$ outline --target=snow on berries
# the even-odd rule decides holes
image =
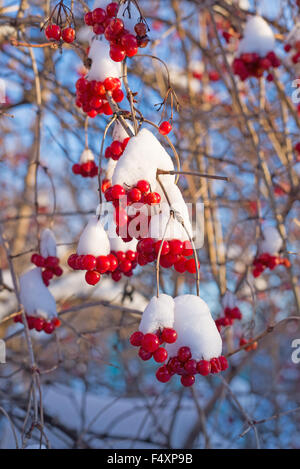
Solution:
[[[29,329],[34,329],[37,331],[43,331],[50,334],[60,325],[60,321],[57,316],[56,307],[56,303],[54,298],[47,287],[45,286],[40,268],[37,267],[32,269],[20,276],[20,299],[25,311]],[[15,316],[14,321],[22,323],[22,314]]]
[[[277,265],[283,265],[287,268],[291,267],[290,266],[290,260],[279,255],[279,252],[282,246],[282,239],[278,232],[276,228],[271,226],[267,226],[263,228],[263,238],[259,244],[259,253],[253,261],[253,269],[252,273],[255,278],[259,277],[265,270],[267,268],[273,271]]]
[[[253,77],[260,78],[266,72],[268,73],[267,80],[272,81],[273,77],[272,70],[280,66],[280,61],[274,51],[275,47],[275,39],[273,31],[264,19],[259,16],[252,16],[247,22],[244,30],[244,34],[238,48],[237,55],[233,62],[233,70],[235,74],[239,76],[242,81],[244,81],[248,78]]]
[[[95,162],[94,154],[93,153],[90,149],[86,148],[82,153],[78,164],[77,163],[72,166],[72,172],[76,175],[80,175],[85,178],[89,177],[92,178],[98,175],[98,167]]]
[[[110,261],[108,257],[110,253],[110,244],[109,239],[100,219],[96,216],[92,216],[83,231],[80,237],[77,248],[77,253],[69,255],[68,264],[73,270],[85,270],[86,272],[85,278],[87,283],[91,285],[96,285],[100,280],[101,274],[107,271],[111,268]],[[104,269],[104,262],[106,267]]]
[[[49,287],[50,280],[55,276],[59,277],[63,274],[63,270],[59,264],[59,258],[57,257],[56,240],[53,232],[49,229],[45,229],[41,232],[40,247],[40,253],[33,253],[31,257],[31,262],[38,267],[42,269],[42,278],[45,285]]]
[[[153,358],[158,363],[164,363],[156,372],[157,380],[164,383],[168,382],[175,373],[181,377],[181,384],[186,387],[193,385],[195,381],[195,374],[206,376],[210,373],[214,374],[226,370],[228,366],[227,359],[221,355],[222,347],[222,340],[206,303],[199,296],[189,295],[181,295],[174,299],[167,295],[161,295],[157,298],[152,298],[145,310],[138,330],[131,335],[130,342],[134,347],[139,347],[139,356],[144,362]],[[160,346],[165,343],[164,347]]]

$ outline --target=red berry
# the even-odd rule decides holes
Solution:
[[[285,43],[284,50],[287,52],[289,52],[292,48],[291,44],[287,43],[286,45]]]
[[[161,257],[160,260],[160,265],[165,268],[169,268],[173,266],[177,261],[177,256],[172,254],[168,254],[166,255]]]
[[[113,200],[118,200],[125,195],[125,189],[120,185],[113,185],[111,189],[111,193]]]
[[[211,368],[211,373],[219,373],[221,370],[221,365],[218,358],[214,358],[210,360]]]
[[[60,277],[63,273],[63,269],[59,266],[58,266],[53,269],[54,275],[57,275],[55,276]]]
[[[137,256],[137,253],[131,250],[127,250],[129,251],[126,251],[126,259],[127,259],[132,262],[136,260]]]
[[[110,147],[111,152],[116,156],[120,157],[122,155],[123,151],[123,146],[121,142],[116,140],[114,141],[113,141]],[[125,190],[122,188],[124,192],[125,194]],[[123,186],[118,186],[121,187]]]
[[[87,271],[85,275],[85,279],[88,284],[91,285],[95,285],[100,281],[100,277],[101,277],[99,272],[95,271]]]
[[[110,255],[106,256],[108,261],[109,261],[110,265],[109,271],[112,272],[114,272],[116,269],[118,265],[118,261],[116,257],[112,254],[108,254]]]
[[[134,188],[130,190],[128,194],[129,198],[132,202],[139,202],[142,196],[141,192],[138,188]]]
[[[151,238],[145,238],[138,242],[137,249],[138,251],[143,254],[150,254],[154,252],[154,245],[155,243],[153,239]]]
[[[72,43],[74,41],[75,37],[75,31],[72,27],[68,27],[62,30],[62,38],[64,42],[68,43]]]
[[[138,354],[140,358],[144,361],[146,361],[152,358],[152,353],[145,350],[141,347],[140,348]]]
[[[148,333],[144,335],[142,342],[142,348],[148,352],[150,352],[152,353],[157,350],[160,344],[159,345],[159,340],[157,336],[155,334],[151,333]]]
[[[94,22],[93,16],[92,12],[87,12],[84,17],[85,24],[89,26],[93,26]]]
[[[174,254],[174,255],[178,254],[182,254],[184,246],[182,242],[183,241],[177,240],[179,239],[175,239],[170,241],[169,242],[170,250],[170,254]]]
[[[151,192],[145,196],[145,203],[149,205],[152,205],[160,203],[161,199],[160,195],[158,193],[154,192]]]
[[[78,270],[82,270],[83,268],[82,263],[84,256],[82,255],[78,255],[76,259],[75,265],[75,269]]]
[[[164,329],[162,332],[162,338],[163,342],[165,342],[169,344],[176,342],[177,338],[177,333],[174,329],[170,328],[164,328]]]
[[[178,349],[177,356],[180,362],[184,363],[190,359],[192,355],[189,347],[184,346]]]
[[[172,129],[172,125],[167,121],[165,121],[161,123],[159,127],[159,133],[162,135],[167,135]]]
[[[189,259],[188,261],[187,259],[185,266],[187,271],[192,274],[195,274],[197,270],[196,268],[196,264],[194,259]]]
[[[104,9],[100,8],[95,8],[92,13],[92,17],[93,23],[103,23],[106,19],[107,17],[106,12]]]
[[[153,357],[156,362],[161,363],[165,361],[168,357],[168,354],[166,349],[162,347],[160,347],[153,353]]]
[[[209,361],[204,360],[200,360],[197,365],[197,367],[198,373],[202,375],[203,376],[207,376],[211,371],[211,365]]]
[[[58,266],[59,262],[59,258],[55,256],[48,256],[45,260],[45,267],[50,268],[54,268]]]
[[[115,78],[111,77],[107,77],[104,81],[103,83],[105,88],[105,90],[109,91],[113,91],[114,89],[118,88],[118,84],[116,83]]]
[[[134,29],[137,35],[141,37],[145,36],[147,32],[147,29],[145,24],[141,22],[140,22],[135,25]]]
[[[117,45],[112,44],[110,47],[110,56],[112,60],[117,62],[121,62],[126,56],[125,50],[121,47]]]
[[[139,180],[137,184],[137,188],[141,191],[142,194],[144,194],[148,193],[150,189],[150,185],[147,181],[143,180]]]
[[[96,260],[95,256],[91,255],[84,255],[83,259],[82,260],[82,269],[85,270],[93,270],[96,266]]]
[[[221,368],[222,371],[226,370],[228,367],[228,362],[226,358],[227,357],[221,356],[219,357],[219,361]]]
[[[50,270],[47,269],[42,272],[42,277],[45,283],[48,284],[48,283],[53,277],[53,272]]]
[[[36,318],[32,316],[26,316],[28,327],[31,331],[35,326],[35,322]]]
[[[100,35],[104,33],[105,29],[105,28],[102,23],[101,25],[97,23],[93,25],[93,31],[96,35]]]
[[[179,361],[177,357],[172,357],[174,358],[171,358],[168,364],[168,368],[174,373],[179,373],[182,367],[182,365],[180,361]]]
[[[183,253],[182,251],[183,256],[187,257],[193,255],[193,250],[192,245],[190,241],[184,241],[183,244]]]
[[[120,36],[122,32],[123,35],[124,23],[122,19],[118,18],[114,18],[110,20],[108,26],[115,37],[116,36]],[[121,43],[123,46],[122,42],[122,38],[121,40]],[[121,37],[123,38],[124,36]]]
[[[60,319],[57,317],[56,317],[52,319],[52,323],[56,329],[57,328],[60,327],[61,323]]]
[[[121,89],[117,89],[112,92],[112,97],[114,101],[118,103],[122,101],[124,98],[124,94],[122,90]],[[124,145],[123,148],[124,150]]]
[[[181,383],[184,387],[188,387],[193,385],[195,383],[195,379],[194,375],[182,375],[181,378]]]
[[[98,256],[95,260],[96,267],[97,271],[101,274],[105,273],[110,270],[110,262],[108,258],[108,256]]]
[[[143,340],[144,334],[142,332],[138,331],[135,331],[130,337],[130,341],[131,345],[136,346],[141,346],[142,338]]]
[[[69,266],[73,269],[75,269],[77,257],[77,254],[71,254],[69,257],[67,262]]]
[[[59,26],[54,24],[47,26],[45,33],[46,37],[51,40],[52,39],[58,41],[60,40],[61,36],[61,30]]]
[[[185,371],[190,375],[193,375],[197,373],[197,364],[196,360],[192,359],[185,362],[184,367]]]
[[[167,241],[163,241],[163,244],[162,241],[157,241],[154,248],[157,255],[158,255],[161,244],[162,242],[163,246],[162,244],[161,256],[164,256],[168,254],[170,250],[169,242]]]
[[[113,2],[109,4],[108,4],[106,8],[107,15],[110,17],[113,17],[117,15],[119,7],[118,3],[114,2]]]
[[[186,260],[184,256],[180,256],[179,260],[174,264],[174,268],[177,272],[182,273],[184,273],[186,270]]]
[[[120,270],[124,273],[126,273],[130,271],[131,271],[132,267],[132,263],[127,259],[126,259],[122,261],[119,266]]]
[[[75,174],[80,174],[81,172],[81,165],[79,164],[74,164],[72,167],[72,172]]]
[[[161,366],[156,372],[156,376],[157,380],[163,383],[165,383],[169,381],[171,377],[171,375],[167,367],[168,366]]]
[[[36,318],[35,321],[35,327],[36,331],[38,331],[39,332],[43,330],[45,322],[44,319],[40,318]]]
[[[55,326],[51,323],[53,322],[45,322],[43,328],[44,332],[48,334],[54,333],[52,332],[55,330]]]

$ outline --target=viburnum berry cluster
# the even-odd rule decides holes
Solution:
[[[129,137],[126,137],[122,142],[118,140],[113,140],[113,141],[110,146],[107,147],[105,151],[105,158],[107,159],[111,159],[117,162],[122,155],[130,139]]]
[[[157,363],[161,363],[167,360],[168,356],[168,352],[165,348],[160,346],[164,343],[171,344],[175,343],[177,338],[177,334],[175,330],[171,328],[164,328],[158,330],[154,333],[148,333],[144,334],[140,331],[136,331],[131,335],[130,340],[131,345],[136,347],[140,347],[138,355],[144,361],[150,360],[152,356]]]
[[[256,53],[247,53],[243,54],[239,57],[234,59],[233,68],[234,74],[238,75],[243,82],[248,78],[252,77],[259,78],[263,76],[264,72],[268,72],[267,77],[266,76],[267,81],[273,81],[274,78],[272,72],[271,74],[273,68],[278,68],[281,63],[279,59],[273,51],[270,51],[265,57],[261,57]]]
[[[205,376],[218,373],[224,371],[228,368],[228,363],[226,357],[222,356],[209,360],[200,360],[198,361],[192,358],[190,347],[180,347],[176,356],[171,358],[166,365],[164,365],[157,370],[156,375],[157,380],[163,383],[168,382],[174,374],[181,376],[181,384],[185,387],[192,386],[195,382],[195,375],[198,374]]]
[[[59,265],[59,258],[55,256],[47,256],[45,259],[41,254],[35,253],[31,255],[31,262],[38,267],[42,268],[42,278],[45,285],[49,286],[51,279],[55,276],[60,277],[63,273],[63,269]]]
[[[193,249],[190,241],[182,241],[179,239],[175,239],[167,241],[161,241],[163,240],[156,241],[151,238],[144,238],[139,241],[137,245],[137,250],[139,254],[138,259],[138,264],[142,266],[157,260],[161,245],[160,265],[165,268],[170,268],[173,266],[176,271],[180,273],[188,272],[192,274],[196,274],[196,265],[193,255]]]
[[[286,268],[290,268],[290,263],[289,259],[276,255],[272,255],[266,252],[261,254],[253,260],[253,269],[252,273],[255,278],[259,277],[265,270],[267,268],[271,269],[269,270],[274,270],[276,266],[280,265],[284,265]]]
[[[54,332],[56,328],[58,328],[61,324],[61,323],[60,319],[56,317],[50,320],[47,320],[41,317],[26,315],[27,323],[28,323],[28,327],[31,331],[33,329],[39,332],[44,331],[45,333],[50,334]],[[21,314],[19,314],[14,317],[14,322],[17,323],[23,323],[23,319]]]
[[[72,166],[72,172],[76,175],[80,175],[85,178],[89,178],[88,177],[92,178],[98,175],[98,167],[95,162],[96,161],[88,161],[80,164],[76,163]]]
[[[224,316],[221,317],[217,319],[216,320],[215,322],[218,329],[220,331],[222,327],[232,326],[233,325],[235,320],[241,320],[242,318],[242,314],[239,308],[235,306],[236,307],[230,308],[231,307],[226,307],[224,311]]]
[[[118,103],[122,101],[124,97],[124,93],[121,89],[121,82],[119,78],[113,77],[108,77],[103,81],[89,80],[84,77],[80,77],[76,83],[76,105],[84,111],[89,117],[93,118],[100,114],[111,115],[113,112],[106,96],[106,92],[111,92],[113,100]]]
[[[99,35],[104,35],[110,46],[110,56],[113,61],[117,62],[121,62],[127,57],[132,57],[137,54],[139,46],[141,48],[146,47],[149,41],[147,34],[147,26],[143,21],[137,22],[134,26],[134,30],[135,34],[131,33],[125,26],[123,19],[117,16],[119,9],[119,3],[113,2],[106,6],[106,9],[100,8],[95,8],[94,10],[87,13],[84,18],[86,25],[93,27],[94,34]]]

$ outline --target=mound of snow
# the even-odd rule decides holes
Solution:
[[[86,78],[90,81],[94,80],[103,82],[105,78],[110,77],[119,78],[121,75],[121,67],[120,63],[114,61],[110,58],[109,51],[110,50],[108,42],[97,39],[99,38],[94,38],[91,44],[88,56],[92,61],[91,69],[90,69]]]
[[[57,315],[56,310],[56,303],[54,298],[43,282],[40,268],[34,268],[20,276],[20,298],[25,311],[28,315],[42,317],[46,319],[54,317]]]
[[[174,324],[174,300],[170,295],[162,294],[158,297],[152,297],[148,305],[144,311],[142,317],[139,327],[139,330],[144,333],[151,333],[155,332],[160,328],[172,328]]]
[[[174,328],[178,335],[177,341],[173,344],[167,344],[166,348],[170,357],[176,356],[179,348],[183,346],[188,346],[191,350],[193,358],[197,360],[203,359],[208,360],[221,355],[222,349],[222,340],[211,314],[207,304],[200,297],[193,295],[182,295],[175,298],[175,315]]]
[[[56,243],[56,239],[54,234],[52,230],[48,229],[44,229],[41,233],[40,246],[40,252],[43,257],[46,258],[49,256],[53,256],[56,257],[57,253]]]
[[[94,161],[94,155],[92,151],[90,149],[86,148],[86,150],[85,148],[81,154],[80,159],[79,161],[80,163],[81,164],[85,163],[89,161]]]
[[[122,156],[118,161],[113,176],[112,181],[113,185],[118,184],[130,187],[135,185],[140,180],[144,179],[148,181],[152,188],[156,187],[156,179],[157,169],[169,171],[174,170],[174,166],[171,158],[152,132],[144,128],[135,136],[131,138]],[[174,176],[165,175],[160,177],[163,183],[174,182]]]
[[[164,211],[160,213],[152,216],[149,227],[149,236],[157,241],[162,239],[166,240],[179,239],[182,241],[186,241],[189,240],[189,237],[185,230],[180,222],[172,217],[171,220],[168,212]],[[191,231],[189,231],[189,232],[191,236]],[[186,228],[189,230],[189,227]]]
[[[278,232],[276,228],[272,226],[267,226],[262,228],[264,240],[263,239],[260,243],[260,249],[259,249],[261,253],[265,253],[266,252],[273,255],[278,254],[279,251],[282,246],[282,239]]]
[[[244,31],[243,39],[240,42],[238,49],[238,55],[245,53],[257,53],[259,56],[264,57],[266,56],[268,52],[274,50],[275,44],[275,39],[274,34],[272,30],[268,24],[262,17],[258,16],[254,16],[247,20],[247,22]]]
[[[116,121],[113,128],[112,136],[113,140],[115,140],[123,142],[124,139],[128,138],[128,135],[126,131],[123,127],[121,123],[117,120]],[[134,133],[134,130],[131,124],[127,121],[126,123],[133,133]]]
[[[89,221],[82,233],[79,240],[77,250],[77,255],[85,255],[90,254],[95,256],[106,255],[110,254],[110,244],[109,239],[105,231],[100,219],[96,216],[92,216]]]
[[[117,164],[117,161],[116,161],[111,158],[109,158],[108,163],[106,169],[106,177],[108,180],[112,180],[113,175]]]

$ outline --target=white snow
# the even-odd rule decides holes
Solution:
[[[119,78],[121,75],[121,67],[120,63],[114,61],[110,58],[109,53],[110,48],[108,42],[98,39],[96,36],[92,41],[89,52],[88,57],[92,59],[92,64],[90,69],[86,78],[90,81],[95,80],[103,82],[107,77],[112,77]]]
[[[117,161],[116,161],[111,158],[109,158],[108,163],[106,169],[106,177],[108,180],[112,180],[113,174],[117,164]]]
[[[99,221],[97,216],[92,216],[89,221],[82,233],[79,240],[77,250],[77,255],[83,255],[90,254],[96,256],[104,255],[108,255],[110,251],[110,243],[107,235],[101,222],[101,218]]]
[[[128,2],[125,2],[124,4],[120,6],[117,16],[117,17],[122,19],[124,23],[125,29],[126,29],[130,32],[135,35],[134,26],[138,23],[140,19],[140,15],[138,10],[132,1],[130,4],[130,10],[127,9]]]
[[[93,161],[95,160],[93,152],[90,149],[86,148],[86,150],[85,148],[81,154],[80,159],[79,161],[81,165],[82,164],[85,163],[89,161]]]
[[[125,243],[119,236],[115,236],[117,237],[110,238],[110,241],[111,251],[120,251],[125,252],[129,250],[136,251],[136,247],[138,242],[137,239],[132,239],[132,241]]]
[[[182,241],[186,241],[190,239],[180,222],[175,219],[170,217],[169,213],[165,210],[159,214],[153,215],[150,222],[149,229],[149,237],[159,240],[163,239],[166,240],[179,239]]]
[[[264,253],[266,252],[272,255],[274,255],[278,253],[282,245],[282,239],[279,233],[275,227],[271,226],[266,226],[262,228],[263,234],[264,239],[260,242],[259,249],[260,253]]]
[[[54,256],[55,258],[57,254],[56,241],[55,235],[51,229],[45,229],[41,232],[40,245],[40,252],[43,257],[46,258],[49,256]]]
[[[193,295],[182,295],[175,298],[175,315],[174,328],[178,335],[177,341],[173,344],[167,345],[166,348],[170,357],[175,356],[179,348],[183,346],[188,346],[191,350],[193,358],[197,360],[203,359],[208,360],[221,355],[222,351],[222,340],[210,312],[208,305],[200,297]]]
[[[256,53],[263,58],[269,52],[274,50],[275,44],[275,39],[274,34],[272,30],[268,24],[262,17],[258,16],[253,16],[247,20],[246,26],[245,26],[243,38],[240,42],[238,49],[238,55],[245,53]]]
[[[131,138],[122,156],[117,163],[112,180],[112,184],[119,184],[130,187],[135,185],[139,180],[144,179],[148,181],[153,189],[156,185],[156,177],[157,169],[168,170],[166,171],[174,170],[174,166],[171,158],[169,155],[152,132],[144,128],[135,136]],[[174,176],[168,175],[160,176],[162,181],[170,182],[174,181]]]
[[[25,311],[28,315],[42,317],[46,319],[51,318],[56,316],[56,303],[54,298],[44,283],[41,276],[41,268],[34,268],[20,276],[20,298]]]
[[[127,138],[128,138],[128,135],[126,131],[118,120],[116,120],[113,129],[112,136],[113,140],[116,140],[122,142]],[[134,134],[134,130],[130,122],[128,121],[126,121],[126,122],[128,126]]]
[[[141,321],[139,326],[139,330],[144,333],[151,333],[155,332],[160,328],[172,328],[174,324],[174,300],[170,295],[162,294],[158,297],[152,297],[152,298],[143,313]]]

